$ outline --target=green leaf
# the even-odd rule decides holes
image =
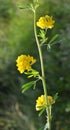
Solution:
[[[50,44],[54,41],[56,40],[59,35],[57,34],[53,36],[51,40],[50,40],[48,44]]]
[[[34,90],[36,86],[36,85],[36,81],[33,87]]]
[[[41,47],[48,39],[48,37],[47,37],[44,39],[39,40],[41,41],[41,45],[40,43]]]
[[[26,73],[26,71],[25,70],[24,74],[28,75],[33,73],[31,71],[27,71]]]
[[[43,108],[39,113],[39,117],[42,115],[45,110],[45,108]]]
[[[34,77],[39,76],[39,72],[33,69],[32,70],[28,72],[24,72],[24,74],[28,75],[28,78],[30,78],[34,76]]]
[[[47,44],[47,50],[51,50],[51,48],[50,44]]]
[[[30,78],[34,76],[33,75],[30,75],[26,78]]]
[[[22,93],[23,93],[35,84],[36,81],[33,81],[29,82],[23,85],[22,88]]]
[[[24,7],[26,6],[19,6],[19,9],[30,10],[32,9],[28,6]]]
[[[38,108],[42,109],[47,107],[43,106],[37,106],[37,108]]]
[[[39,6],[39,3],[37,1],[34,6],[36,10]]]
[[[40,29],[40,32],[38,36],[39,37],[44,40],[46,38],[45,34],[46,35],[45,31]]]
[[[58,93],[56,93],[53,98],[55,101],[56,101],[58,97]]]
[[[33,69],[32,70],[32,75],[35,77],[39,75],[39,72]]]

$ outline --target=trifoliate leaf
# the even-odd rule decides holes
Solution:
[[[30,78],[34,76],[35,77],[39,76],[39,72],[33,69],[30,71],[24,72],[24,74],[28,75],[28,78]]]
[[[50,40],[48,44],[50,44],[56,40],[59,35],[57,34],[53,36],[51,40]]]
[[[39,75],[39,72],[33,69],[32,70],[32,75],[35,77]]]
[[[36,83],[36,81],[32,81],[30,82],[29,82],[23,85],[22,88],[22,93],[29,89],[31,87]]]
[[[45,34],[46,35],[45,31],[40,29],[40,32],[38,36],[39,37],[44,40],[46,38]]]

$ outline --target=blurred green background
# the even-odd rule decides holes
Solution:
[[[44,114],[40,117],[38,116],[38,112],[36,112],[35,107],[35,101],[39,95],[43,94],[43,88],[42,90],[41,82],[38,83],[36,88],[34,91],[33,88],[22,94],[21,91],[21,87],[27,80],[25,75],[18,72],[16,66],[16,62],[15,62],[18,55],[24,54],[28,54],[32,55],[37,59],[37,63],[34,67],[35,69],[40,70],[40,67],[38,53],[37,47],[35,41],[33,30],[33,14],[31,11],[27,10],[20,10],[17,5],[21,5],[22,4],[25,6],[29,4],[33,0],[0,0],[0,130],[40,130],[38,129],[45,125],[45,120],[46,118]],[[51,37],[56,34],[59,34],[59,38],[54,46],[52,46],[51,50],[47,50],[47,47],[43,47],[45,66],[45,70],[47,83],[48,91],[49,95],[53,95],[58,92],[58,98],[56,103],[54,104],[52,112],[53,114],[52,126],[52,130],[70,130],[70,77],[70,0],[39,0],[40,4],[40,6],[38,9],[37,14],[37,18],[44,15],[48,14],[53,16],[56,22],[55,23],[55,28],[48,32],[48,35]]]

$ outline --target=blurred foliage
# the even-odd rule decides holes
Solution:
[[[21,53],[33,55],[37,58],[37,62],[35,66],[34,67],[40,70],[38,53],[37,48],[34,37],[33,30],[33,14],[32,12],[27,10],[23,10],[23,11],[18,8],[17,5],[22,5],[20,4],[26,5],[30,2],[32,2],[32,0],[21,0],[16,2],[16,0],[0,0],[0,130],[38,130],[45,122],[44,123],[44,118],[40,117],[39,119],[38,114],[35,110],[35,101],[39,95],[43,92],[42,87],[40,81],[37,85],[37,86],[36,90],[31,89],[26,92],[23,95],[21,92],[21,85],[22,85],[26,82],[27,82],[26,78],[24,75],[20,75],[16,68],[16,64],[15,61],[18,55],[23,54]],[[50,39],[55,33],[59,34],[59,39],[58,37],[57,43],[52,46],[51,50],[47,50],[47,46],[43,47],[45,65],[47,85],[49,94],[54,95],[57,91],[58,93],[58,98],[56,103],[53,107],[53,113],[52,130],[69,130],[70,118],[70,103],[69,99],[70,91],[70,0],[45,0],[43,1],[39,0],[40,2],[40,6],[37,12],[37,18],[46,14],[47,13],[54,16],[56,22],[55,24],[55,28],[51,31],[48,32],[48,35],[50,35]]]

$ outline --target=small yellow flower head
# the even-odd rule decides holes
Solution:
[[[39,97],[38,98],[36,101],[36,110],[39,111],[43,108],[38,108],[41,107],[46,106],[47,105],[45,101],[45,95],[42,95]],[[51,105],[52,104],[55,102],[52,96],[48,96],[48,101]]]
[[[45,15],[44,17],[40,17],[39,21],[37,22],[37,26],[41,28],[41,29],[50,28],[50,29],[54,27],[54,23],[56,22],[52,19],[52,16]]]
[[[20,55],[20,57],[19,55],[16,61],[17,64],[15,65],[17,66],[20,73],[23,73],[25,71],[30,71],[32,69],[31,66],[33,64],[36,62],[36,58],[35,60],[32,56],[28,55],[29,56],[24,55]]]

